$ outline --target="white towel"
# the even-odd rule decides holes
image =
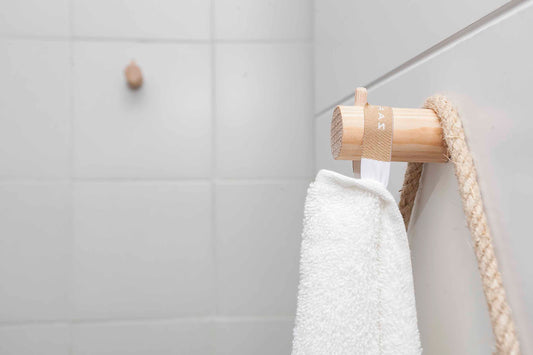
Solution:
[[[297,312],[292,355],[392,354],[421,354],[421,348],[417,323],[410,253],[406,233],[401,215],[393,197],[381,183],[371,180],[353,179],[330,171],[322,170],[318,174],[314,183],[309,186],[306,202],[300,268],[300,279]]]

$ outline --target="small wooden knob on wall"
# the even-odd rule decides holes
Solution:
[[[133,61],[126,67],[125,72],[125,74],[127,81],[129,87],[134,90],[139,88],[142,86],[143,80],[142,73],[140,67]]]

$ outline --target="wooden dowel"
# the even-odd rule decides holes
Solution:
[[[136,90],[140,88],[142,86],[143,82],[143,78],[141,70],[139,66],[133,61],[131,61],[131,63],[127,66],[125,70],[125,74],[127,81],[128,85],[131,89]]]
[[[391,161],[416,162],[447,162],[447,151],[442,136],[442,129],[433,110],[427,109],[393,108],[394,124],[392,155]],[[341,160],[361,160],[361,148],[364,126],[364,106],[339,106],[334,110],[331,127],[331,148],[334,159]]]

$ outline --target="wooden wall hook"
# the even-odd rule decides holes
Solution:
[[[391,161],[416,162],[448,162],[446,147],[443,138],[443,132],[438,119],[434,111],[429,109],[413,108],[392,108],[394,119],[393,128],[394,126]],[[356,106],[338,106],[334,109],[331,125],[331,135],[330,139],[332,155],[337,160],[360,160],[364,126],[364,106],[366,102],[366,89],[360,87],[356,92]]]
[[[142,73],[140,67],[134,62],[136,61],[131,61],[131,63],[127,66],[125,70],[125,74],[128,85],[130,88],[135,90],[141,87],[143,82],[143,78]]]

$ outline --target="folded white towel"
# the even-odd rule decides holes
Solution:
[[[306,202],[300,268],[300,279],[295,330],[292,355],[393,354],[421,354],[421,348],[417,323],[413,282],[409,247],[403,221],[395,200],[381,183],[371,180],[353,179],[330,171],[322,170],[318,174],[314,183],[309,186]]]

